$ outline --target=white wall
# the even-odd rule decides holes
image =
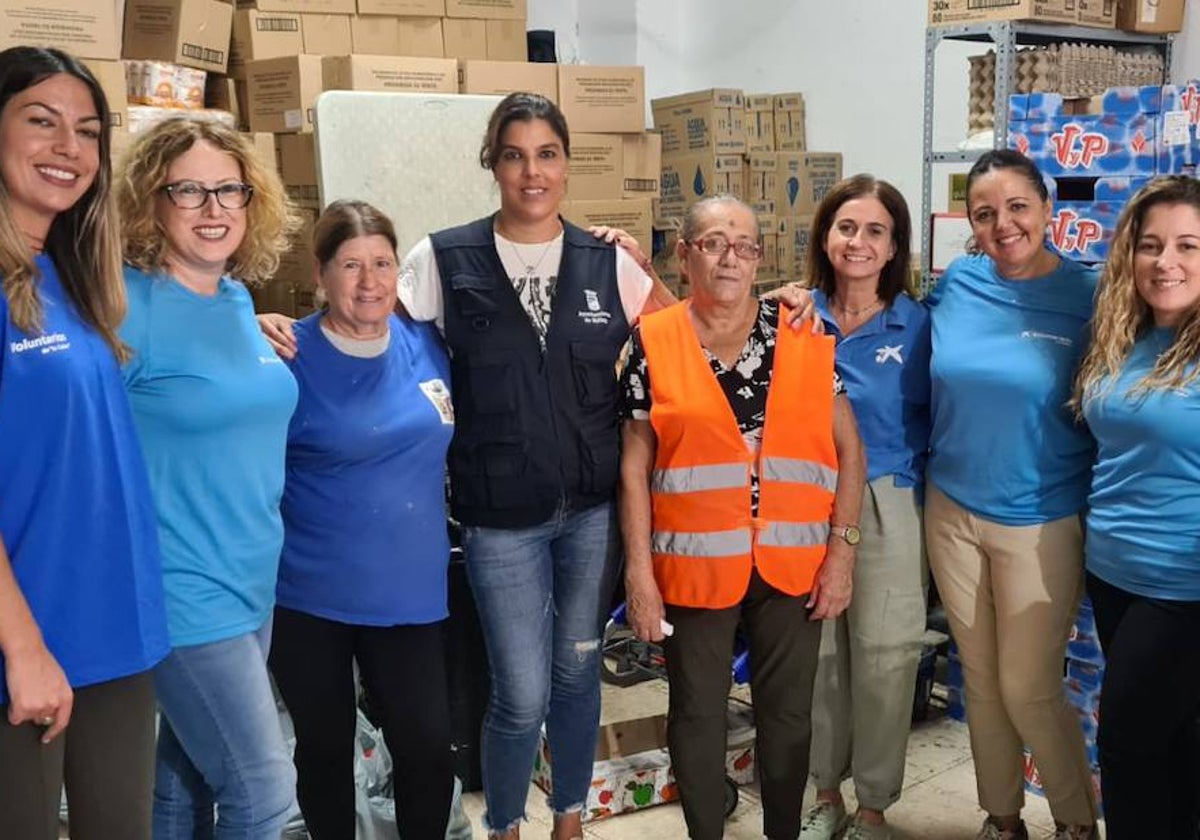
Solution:
[[[904,193],[914,217],[919,215],[926,13],[927,0],[726,0],[529,0],[530,26],[559,27],[552,21],[561,20],[559,60],[603,64],[637,63],[646,66],[647,99],[708,87],[737,87],[752,93],[800,90],[806,95],[808,146],[814,150],[843,152],[845,173],[869,172],[893,182]],[[944,42],[938,49],[934,141],[936,149],[952,149],[965,137],[967,110],[967,56],[987,51],[986,43]],[[1172,77],[1178,80],[1200,76],[1200,10],[1193,8],[1176,43]],[[961,166],[935,168],[934,209],[944,207],[946,174]]]

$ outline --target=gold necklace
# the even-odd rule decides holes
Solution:
[[[882,307],[882,301],[878,298],[867,306],[859,308],[851,308],[835,301],[835,308],[844,315],[848,315],[852,317],[858,317],[872,312],[877,308]]]

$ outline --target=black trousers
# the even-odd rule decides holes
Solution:
[[[1200,602],[1157,600],[1133,595],[1088,573],[1087,588],[1094,607],[1097,630],[1107,662],[1101,692],[1098,740],[1103,801],[1108,840],[1196,840],[1200,821]]]
[[[669,684],[668,746],[691,840],[719,840],[724,830],[724,760],[726,748],[727,710],[735,632],[741,619],[749,648],[756,749],[763,807],[763,834],[771,840],[795,840],[799,835],[802,798],[808,775],[811,734],[811,707],[822,623],[808,620],[807,596],[792,597],[775,590],[754,573],[741,605],[719,610],[666,606],[666,620],[674,625],[674,633],[664,642]]]
[[[378,627],[345,624],[277,606],[269,664],[282,697],[292,717],[296,735],[297,798],[312,840],[352,840],[355,836],[355,794],[353,772],[356,723],[356,693],[352,662],[357,661],[362,679],[381,722],[385,742],[393,759],[398,831],[403,840],[444,840],[453,790],[453,779],[443,623]]]
[[[68,727],[48,746],[40,742],[44,729],[30,722],[14,727],[7,723],[8,706],[0,706],[0,838],[16,840],[56,840],[60,836],[58,820],[62,791],[65,783],[68,805],[71,837],[80,840],[148,840],[151,836],[151,811],[155,756],[154,689],[150,671],[78,689],[74,693],[74,706]]]

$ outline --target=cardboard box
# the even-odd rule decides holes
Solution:
[[[236,0],[236,4],[239,9],[253,7],[265,12],[284,12],[326,14],[341,14],[350,15],[355,13],[356,9],[355,0]]]
[[[246,131],[245,116],[246,86],[244,80],[236,80],[220,74],[208,74],[205,93],[205,108],[224,110],[233,114],[239,130]]]
[[[778,275],[778,218],[772,214],[756,215],[759,229],[759,244],[762,250],[762,256],[759,262],[756,273],[756,281],[764,281],[776,279]]]
[[[571,154],[568,167],[568,196],[572,199],[594,200],[617,199],[623,198],[623,171],[624,141],[621,135],[603,134],[573,133],[571,137]]]
[[[781,215],[811,214],[815,212],[818,206],[832,187],[842,179],[842,154],[830,152],[777,152],[776,193],[776,212]]]
[[[526,21],[522,19],[491,19],[486,21],[487,39],[487,58],[493,60],[518,61],[528,61],[528,51],[526,31]]]
[[[709,89],[653,100],[651,104],[654,126],[663,136],[663,154],[705,154],[712,155],[741,154],[746,151],[745,102],[743,91],[735,89]]]
[[[1072,24],[1079,22],[1076,0],[989,0],[984,4],[976,0],[929,0],[928,11],[928,23],[933,26],[1004,20],[1028,20]]]
[[[639,66],[611,67],[575,65],[550,65],[558,67],[558,103],[572,131],[604,133],[638,133],[645,129],[645,99],[644,68]]]
[[[287,132],[306,132],[312,130],[314,101],[323,89],[322,57],[318,56],[300,55],[249,62],[246,66],[247,85],[246,122],[252,131]]]
[[[315,287],[314,268],[314,258],[312,250],[313,230],[319,213],[315,208],[301,207],[297,213],[302,224],[293,237],[289,248],[281,257],[279,267],[270,284],[282,284],[289,287],[296,293],[308,293],[303,299],[298,297],[298,301],[303,300],[311,307],[312,301],[311,294]]]
[[[744,200],[756,208],[756,215],[774,215],[777,193],[777,178],[779,159],[773,152],[760,152],[747,155],[744,178]]]
[[[457,62],[452,59],[421,57],[403,57],[352,55],[346,56],[326,57],[322,59],[324,90],[337,90],[454,93],[458,92],[457,77]]]
[[[677,800],[678,793],[666,748],[666,715],[657,716],[606,724],[599,729],[591,780],[581,819],[588,822]],[[725,762],[726,774],[738,784],[746,784],[753,780],[755,767],[754,736],[751,713],[730,709]],[[544,731],[539,752],[535,759],[533,782],[546,791],[551,790],[553,782],[551,758]]]
[[[1077,22],[1081,25],[1100,28],[1112,29],[1116,27],[1117,15],[1117,0],[1078,0],[1078,13]]]
[[[441,17],[446,15],[445,0],[357,0],[357,13],[363,15],[383,15],[398,16]]]
[[[1183,27],[1185,0],[1117,0],[1117,25],[1123,30],[1148,33],[1172,33],[1181,31]]]
[[[227,75],[236,78],[244,78],[245,63],[252,60],[294,55],[305,52],[302,34],[302,19],[298,13],[262,12],[256,9],[239,9],[234,13]]]
[[[524,20],[528,17],[527,8],[527,0],[445,0],[445,16],[463,18],[508,19],[517,19]]]
[[[745,95],[746,111],[744,124],[746,137],[746,151],[750,153],[764,151],[773,151],[775,147],[775,125],[772,95]]]
[[[661,147],[661,136],[653,133],[623,135],[623,197],[627,199],[649,197],[658,198],[660,194],[660,185],[662,154]]]
[[[676,245],[678,241],[681,222],[677,219],[656,218],[653,223],[652,234],[652,265],[660,280],[680,299],[686,297],[687,291],[686,284],[681,275]]]
[[[277,159],[277,167],[282,183],[286,186],[315,185],[318,183],[315,137],[311,132],[302,134],[281,134],[273,137],[273,152]]]
[[[55,47],[81,58],[104,60],[118,60],[121,56],[121,11],[125,0],[47,0],[28,2],[17,0],[3,0],[0,4],[0,49],[22,45]]]
[[[571,135],[571,157],[569,165],[568,195],[571,200],[601,200],[651,198],[658,197],[661,168],[661,139],[655,134],[621,135],[576,133]]]
[[[407,56],[440,58],[444,56],[442,25],[442,18],[426,17],[416,17],[375,16],[371,17],[354,17],[351,21],[352,53],[377,56]]]
[[[686,154],[678,155],[663,153],[662,160],[659,213],[663,216],[681,217],[687,207],[704,198],[723,193],[731,194],[739,198],[744,198],[744,175],[741,155]]]
[[[458,93],[505,95],[514,92],[525,91],[539,94],[554,102],[558,102],[558,65],[543,63],[481,61],[460,61],[458,73]],[[576,132],[571,124],[572,136]]]
[[[245,136],[253,146],[263,166],[272,171],[278,171],[278,164],[275,141],[275,135],[265,132],[243,132]],[[282,135],[287,137],[300,136],[312,137],[308,135]]]
[[[1149,178],[1104,177],[1095,179],[1065,181],[1056,186],[1053,204],[1053,216],[1049,229],[1049,237],[1059,252],[1077,261],[1091,263],[1104,261],[1108,256],[1111,243],[1120,214],[1126,204],[1138,190],[1148,182]]]
[[[303,38],[303,52],[312,55],[337,55],[353,53],[351,27],[352,17],[347,15],[327,14],[301,14],[301,30]]]
[[[811,245],[811,233],[813,218],[811,215],[777,217],[776,253],[777,267],[777,278],[783,282],[804,282],[807,276],[807,263]]]
[[[231,40],[233,8],[230,4],[216,0],[126,0],[126,6],[122,57],[132,59],[154,59],[221,73],[226,73]]]
[[[443,49],[445,57],[466,60],[488,60],[487,21],[479,19],[466,19],[444,18],[442,22],[443,32]]]
[[[620,228],[628,232],[640,243],[649,243],[652,239],[652,226],[653,218],[650,198],[635,199],[585,200],[572,199],[563,203],[563,216],[576,225],[585,228],[594,225],[601,225]]]
[[[773,112],[775,148],[778,151],[803,151],[807,149],[806,136],[805,105],[802,93],[794,93],[776,94],[773,98]]]
[[[110,110],[110,124],[114,130],[125,130],[128,120],[128,100],[125,68],[122,62],[114,60],[104,60],[88,59],[83,62],[95,77],[104,93]]]

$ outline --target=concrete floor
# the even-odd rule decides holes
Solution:
[[[975,837],[984,815],[977,805],[974,776],[966,725],[944,716],[939,709],[932,713],[931,720],[915,727],[910,738],[903,798],[887,812],[895,840],[970,840]],[[600,840],[681,840],[687,836],[679,803],[670,803],[585,824],[585,837]],[[626,688],[603,687],[603,722],[626,720],[666,712],[666,684],[657,681]],[[739,805],[727,824],[725,836],[731,840],[761,839],[761,803],[755,786],[742,787]],[[522,831],[524,839],[544,840],[549,837],[552,820],[543,792],[531,785],[527,806],[529,822]],[[1045,800],[1030,794],[1024,814],[1031,838],[1053,838],[1054,826]],[[470,793],[463,800],[478,837],[482,837],[483,794]],[[852,805],[853,789],[848,783],[843,789]],[[808,789],[805,806],[811,802],[813,791]]]

